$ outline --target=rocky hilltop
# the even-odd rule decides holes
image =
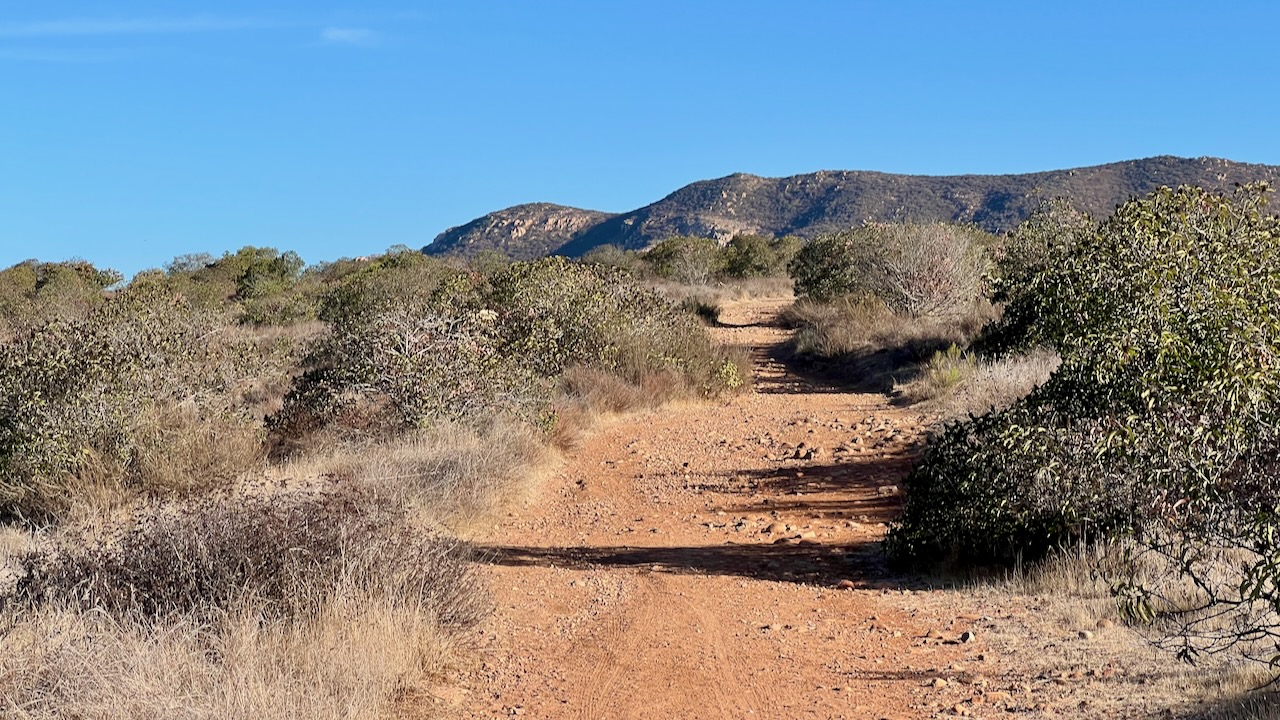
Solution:
[[[1042,198],[1063,197],[1095,216],[1106,216],[1120,203],[1164,185],[1194,184],[1218,189],[1257,179],[1280,183],[1280,167],[1241,163],[1215,158],[1183,158],[1165,156],[1083,168],[1014,175],[919,176],[862,171],[826,171],[773,179],[744,174],[690,184],[654,203],[627,213],[611,214],[547,204],[523,205],[499,211],[440,234],[424,251],[433,254],[471,255],[488,248],[522,260],[549,254],[580,255],[604,243],[639,250],[674,234],[727,238],[740,233],[811,236],[872,221],[948,221],[973,223],[995,233],[1008,230],[1023,220]]]
[[[548,203],[533,203],[516,206],[488,214],[459,227],[451,228],[441,233],[425,251],[434,254],[447,254],[471,257],[485,250],[495,250],[517,260],[526,260],[556,253],[559,248],[582,232],[613,217],[610,213],[574,208]]]

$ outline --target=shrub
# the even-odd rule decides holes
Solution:
[[[493,278],[487,302],[497,312],[504,339],[504,352],[529,364],[537,372],[548,377],[558,376],[570,367],[579,365],[612,371],[636,383],[646,374],[669,372],[681,377],[696,394],[709,394],[741,387],[745,381],[735,362],[716,347],[698,322],[657,295],[616,273],[571,263],[557,257],[514,265]]]
[[[662,241],[644,253],[641,257],[656,276],[689,284],[705,284],[721,270],[722,257],[718,243],[714,239],[682,236],[676,236]]]
[[[818,238],[797,253],[789,268],[799,294],[820,301],[829,301],[842,296],[876,299],[896,313],[915,317],[963,314],[981,297],[981,282],[986,263],[983,244],[988,238],[979,230],[943,224],[875,224]]]
[[[245,606],[269,616],[297,616],[312,613],[341,587],[350,584],[374,595],[412,601],[433,608],[442,624],[467,626],[477,620],[483,608],[476,603],[466,552],[459,544],[423,535],[404,523],[401,512],[350,491],[317,492],[207,499],[181,508],[143,513],[126,525],[89,544],[69,543],[25,555],[14,599],[30,608],[45,604],[102,610],[118,618],[151,619],[185,616],[214,620]]]
[[[0,338],[7,332],[16,332],[34,327],[54,319],[71,320],[82,318],[103,303],[105,299],[104,290],[120,282],[122,276],[114,270],[101,270],[81,259],[58,263],[23,262],[0,272]]]
[[[1051,307],[1042,307],[1040,303],[1056,301],[1061,295],[1052,288],[1043,287],[1043,283],[1058,281],[1044,273],[1048,264],[1069,257],[1076,247],[1098,232],[1098,223],[1085,214],[1074,209],[1064,199],[1044,202],[1010,236],[998,250],[990,289],[992,300],[1005,306],[1000,321],[985,331],[977,349],[984,352],[1001,353],[1025,350],[1042,345],[1052,345],[1070,330],[1071,317]],[[1056,319],[1062,319],[1067,325],[1051,329],[1046,324]]]
[[[385,255],[343,275],[320,299],[319,318],[334,323],[357,322],[387,311],[409,308],[420,311],[445,309],[459,304],[471,294],[471,283],[465,274],[444,264],[440,261],[417,252],[403,252]]]
[[[788,265],[803,245],[803,241],[793,236],[787,236],[777,239],[772,239],[757,235],[736,235],[721,251],[722,258],[719,264],[725,276],[737,278],[770,277],[786,274]]]
[[[1265,188],[1251,185],[1228,197],[1196,188],[1165,189],[1126,204],[1094,230],[1051,245],[1009,307],[1021,337],[1005,338],[1010,342],[1046,341],[1062,353],[1062,364],[1049,380],[1011,408],[950,427],[931,447],[907,480],[908,502],[901,524],[890,534],[889,549],[897,559],[935,560],[950,556],[978,559],[1032,558],[1083,537],[1133,537],[1199,590],[1189,608],[1163,605],[1134,577],[1124,586],[1132,613],[1150,619],[1162,611],[1200,613],[1200,620],[1235,613],[1249,619],[1226,639],[1272,637],[1280,626],[1280,573],[1275,564],[1280,526],[1280,465],[1276,463],[1280,422],[1280,318],[1273,301],[1280,293],[1280,221],[1265,212]],[[1234,551],[1233,563],[1221,563],[1223,547]],[[1182,650],[1190,657],[1199,649],[1189,641]]]
[[[152,302],[129,292],[81,320],[51,322],[0,346],[0,514],[45,516],[65,511],[76,495],[69,490],[82,480],[82,470],[106,476],[95,479],[118,487],[136,482],[129,469],[138,446],[140,422],[157,401],[173,395],[184,380],[185,361],[197,354],[198,332],[193,316],[179,303]]]
[[[270,422],[283,439],[296,439],[335,421],[348,428],[422,428],[443,420],[474,424],[493,411],[531,418],[543,413],[560,374],[577,365],[607,370],[634,382],[651,373],[672,373],[699,395],[740,387],[745,382],[734,361],[716,348],[695,320],[619,273],[555,258],[511,264],[492,275],[479,291],[466,276],[446,274],[427,301],[379,313],[376,301],[366,310],[357,309],[364,300],[344,300],[329,306],[340,319],[309,355],[305,372],[286,399],[283,411]]]
[[[493,410],[526,411],[540,401],[545,390],[514,358],[503,352],[494,312],[485,310],[469,311],[457,316],[401,310],[339,324],[312,349],[304,363],[308,368],[286,397],[283,409],[268,424],[284,437],[296,439],[336,421],[349,428],[396,429],[424,427],[441,420],[474,422]]]
[[[115,502],[139,495],[186,494],[227,484],[262,461],[262,409],[253,405],[276,403],[280,387],[292,376],[306,328],[265,333],[235,327],[228,311],[197,310],[176,290],[171,277],[144,272],[82,319],[52,321],[26,330],[0,346],[0,515],[48,522],[79,506]]]
[[[638,252],[626,250],[616,245],[609,244],[595,247],[580,258],[581,263],[617,270],[630,276],[640,276],[647,267]]]

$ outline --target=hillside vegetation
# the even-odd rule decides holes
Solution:
[[[783,178],[766,178],[744,174],[692,183],[645,207],[615,215],[546,204],[524,205],[499,211],[440,234],[424,251],[432,254],[471,256],[488,249],[522,260],[551,253],[578,257],[603,244],[641,250],[674,235],[723,239],[742,234],[812,237],[872,222],[941,222],[971,224],[993,233],[1007,232],[1026,219],[1041,201],[1057,197],[1096,217],[1106,217],[1120,204],[1163,186],[1193,185],[1226,190],[1238,183],[1280,180],[1280,168],[1209,158],[1186,159],[1166,156],[1075,169],[1015,175],[920,176],[858,171],[826,171]]]

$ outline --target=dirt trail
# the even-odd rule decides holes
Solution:
[[[959,636],[978,620],[904,604],[904,588],[881,569],[878,545],[897,506],[896,485],[909,464],[925,420],[917,412],[891,407],[880,394],[849,394],[790,375],[776,357],[788,333],[771,324],[783,302],[754,301],[726,308],[720,339],[750,348],[755,362],[755,391],[720,403],[670,407],[613,422],[591,436],[530,504],[482,538],[497,606],[481,637],[483,664],[470,677],[461,717],[602,718],[899,718],[931,716],[974,694],[954,679],[982,662],[983,642],[958,643]]]

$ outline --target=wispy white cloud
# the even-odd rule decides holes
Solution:
[[[372,30],[361,28],[328,27],[321,31],[321,39],[325,44],[368,47],[378,44],[379,36]]]
[[[239,30],[272,27],[273,23],[251,18],[233,18],[210,15],[198,15],[189,17],[167,18],[122,18],[106,19],[78,18],[20,23],[0,24],[0,37],[15,38],[160,34],[194,33]]]

